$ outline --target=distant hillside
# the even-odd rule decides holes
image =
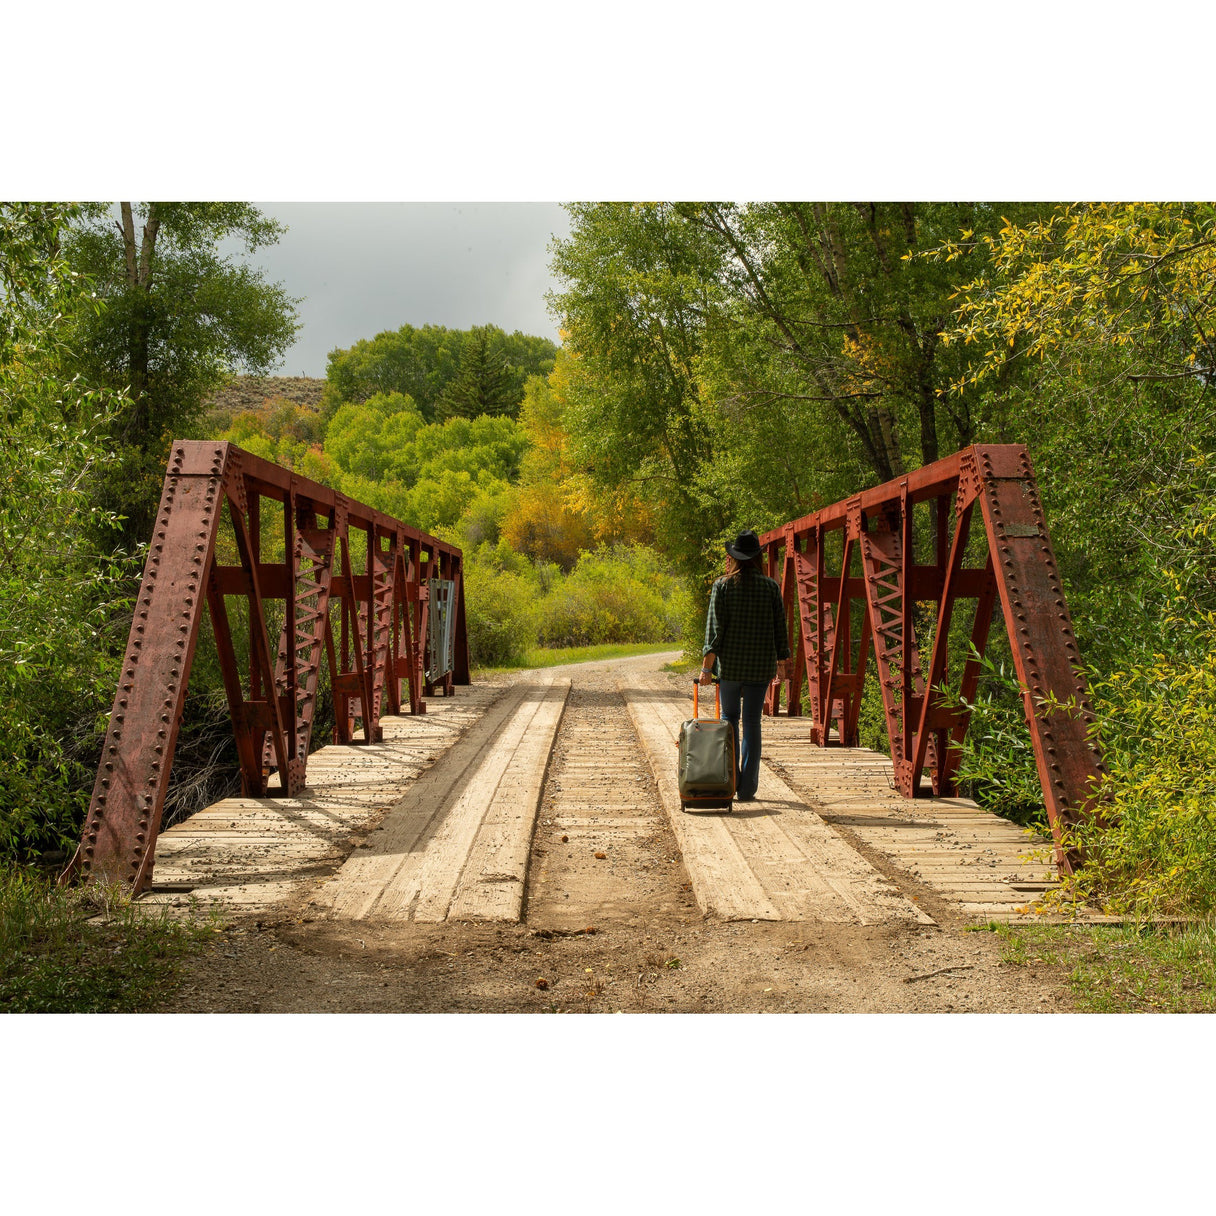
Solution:
[[[296,377],[271,377],[237,376],[233,382],[209,399],[206,404],[207,413],[231,416],[248,411],[260,413],[269,409],[272,402],[286,399],[300,406],[315,410],[319,409],[322,394],[326,381],[320,378]]]

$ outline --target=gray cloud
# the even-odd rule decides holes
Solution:
[[[417,326],[430,323],[460,329],[487,323],[558,341],[557,326],[545,307],[544,293],[556,285],[548,271],[550,241],[569,234],[569,217],[557,203],[350,203],[290,202],[257,204],[264,213],[285,223],[289,229],[276,246],[257,251],[249,260],[293,296],[305,297],[298,309],[303,328],[277,371],[285,375],[324,376],[328,352],[408,323]]]

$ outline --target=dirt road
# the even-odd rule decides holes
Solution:
[[[177,996],[164,1012],[792,1013],[1065,1012],[1071,1005],[1057,975],[1002,963],[996,935],[968,930],[963,918],[937,917],[936,925],[900,920],[875,925],[800,921],[719,921],[703,917],[622,695],[620,677],[659,666],[653,658],[567,667],[559,673],[572,681],[533,834],[521,923],[341,921],[320,914],[304,895],[231,923],[190,966]],[[886,876],[910,900],[923,890],[917,880],[887,869]]]

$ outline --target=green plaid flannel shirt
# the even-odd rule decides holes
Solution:
[[[785,610],[778,584],[771,578],[756,572],[734,580],[728,577],[718,579],[711,589],[703,654],[712,653],[717,656],[717,672],[721,680],[747,682],[769,682],[774,678],[778,661],[790,657]]]

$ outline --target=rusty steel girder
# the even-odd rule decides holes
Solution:
[[[773,683],[766,701],[766,712],[800,714],[805,677],[811,717],[811,741],[821,746],[856,746],[862,690],[871,650],[880,687],[897,789],[906,797],[954,794],[959,755],[995,611],[1002,609],[1060,868],[1070,873],[1081,859],[1060,843],[1063,830],[1096,810],[1096,786],[1106,770],[1089,728],[1095,720],[1028,453],[1022,445],[977,445],[762,535],[768,573],[779,581],[795,640],[791,678]],[[959,604],[973,602],[968,654],[948,702],[942,695],[947,683],[951,626]],[[965,565],[969,539],[982,526],[988,549],[982,565]],[[914,530],[919,505],[928,525]],[[918,545],[932,560],[916,561]]]
[[[323,650],[334,698],[335,742],[370,743],[381,740],[381,713],[425,713],[425,696],[470,682],[460,549],[225,442],[174,441],[83,838],[62,879],[80,875],[128,884],[136,894],[148,887],[187,685],[206,603],[233,725],[245,796],[297,796],[304,790]],[[427,674],[429,587],[434,579],[444,579],[456,629],[450,670]],[[248,631],[248,668],[243,672],[235,641],[239,632]],[[267,604],[281,604],[282,625],[267,616]],[[244,612],[231,613],[233,599]]]

